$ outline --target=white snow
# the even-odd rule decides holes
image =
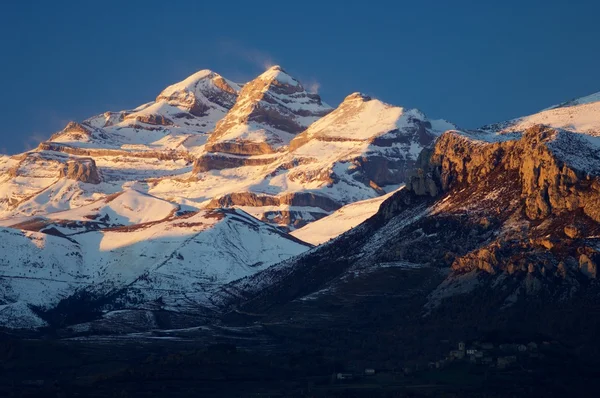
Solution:
[[[179,209],[179,206],[161,199],[137,191],[133,189],[127,189],[124,191],[88,205],[65,211],[52,213],[48,215],[48,219],[63,220],[86,221],[97,219],[101,219],[108,216],[111,224],[128,225],[145,223],[165,219]]]
[[[594,136],[600,136],[600,97],[600,93],[597,93],[547,108],[537,113],[507,121],[482,127],[485,131],[501,134],[522,132],[528,128],[538,124],[546,125],[551,127]]]
[[[375,198],[349,204],[336,211],[330,215],[307,225],[290,233],[295,237],[311,244],[318,245],[333,239],[360,224],[375,214],[379,210],[380,204],[398,191],[394,191],[385,195]]]
[[[209,289],[262,270],[270,265],[305,251],[309,247],[240,211],[223,212],[217,211],[202,211],[190,216],[178,217],[162,222],[104,231],[95,231],[71,235],[68,239],[42,233],[0,228],[0,251],[4,254],[0,259],[0,289],[5,305],[0,306],[0,323],[6,326],[36,328],[44,325],[28,307],[32,305],[47,309],[82,289],[101,293],[128,286],[141,289],[149,300],[179,292],[204,297]]]

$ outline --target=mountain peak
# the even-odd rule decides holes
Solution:
[[[292,86],[297,86],[302,87],[299,81],[290,75],[279,65],[276,65],[269,68],[256,79],[265,81],[272,82],[276,81],[281,84]]]
[[[372,97],[360,92],[354,92],[346,97],[343,101],[343,102],[354,101],[361,101],[366,102],[372,100]]]
[[[307,93],[299,81],[285,72],[279,65],[271,67],[256,78],[244,85],[240,92],[235,105],[222,120],[218,122],[205,147],[206,152],[219,152],[247,156],[274,153],[287,146],[293,137],[303,131],[311,124],[332,110],[328,105],[323,103],[318,95]]]
[[[177,92],[190,92],[195,93],[197,90],[200,91],[202,82],[209,80],[212,83],[206,82],[210,85],[216,86],[224,91],[226,91],[233,94],[239,90],[239,86],[235,83],[229,81],[225,79],[217,73],[208,69],[203,69],[191,75],[180,82],[168,86],[159,96],[159,98],[164,97],[168,97]]]
[[[238,84],[227,80],[217,73],[207,69],[203,69],[191,75],[182,81],[171,85],[164,89],[156,99],[156,102],[164,102],[188,110],[193,116],[206,116],[211,109],[216,106],[221,107],[221,111],[230,109],[234,105],[238,92],[242,88]]]

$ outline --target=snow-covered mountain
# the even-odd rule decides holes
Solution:
[[[590,96],[522,118],[475,131],[450,130],[442,134],[432,147],[421,151],[416,167],[408,173],[406,185],[381,203],[376,214],[333,240],[253,275],[226,285],[217,295],[229,322],[276,325],[290,333],[299,330],[309,335],[310,344],[338,348],[392,346],[415,347],[415,355],[440,356],[436,349],[442,340],[461,341],[489,338],[490,334],[508,340],[516,335],[560,341],[596,355],[600,350],[596,334],[600,323],[595,315],[600,301],[599,267],[600,260],[600,154],[598,102],[590,102]],[[323,232],[347,221],[335,214],[293,232],[298,236],[323,222]],[[529,123],[547,121],[547,125]]]
[[[160,299],[160,308],[191,312],[190,307],[206,307],[210,302],[210,291],[223,284],[254,273],[284,259],[305,251],[307,245],[238,210],[210,210],[195,212],[184,212],[161,200],[130,190],[107,200],[103,199],[94,204],[42,218],[19,219],[11,228],[0,228],[0,249],[3,254],[0,260],[0,325],[15,328],[44,327],[50,319],[42,315],[72,297],[93,302],[108,296],[119,298],[108,308],[117,309],[136,309]]]
[[[420,111],[392,106],[355,92],[347,97],[338,108],[311,125],[304,131],[291,140],[287,152],[275,155],[260,155],[248,157],[243,161],[256,161],[258,166],[248,165],[235,171],[199,171],[198,178],[203,186],[209,180],[212,186],[225,187],[237,183],[248,175],[240,176],[239,172],[251,173],[253,178],[247,179],[232,193],[216,192],[209,206],[237,206],[263,220],[296,228],[318,219],[347,204],[380,196],[397,188],[405,179],[405,171],[412,167],[421,149],[433,143],[434,139],[446,129],[456,127],[446,121],[430,121]]]
[[[12,156],[0,156],[0,222],[4,254],[0,271],[0,324],[12,327],[33,327],[77,322],[72,313],[85,310],[108,311],[112,320],[148,308],[191,314],[190,308],[210,308],[213,289],[309,249],[309,245],[285,233],[330,215],[345,222],[321,235],[323,239],[305,238],[316,243],[340,234],[374,213],[379,203],[402,184],[422,148],[430,145],[444,130],[456,127],[448,122],[429,120],[421,111],[392,106],[358,93],[350,95],[334,110],[281,68],[276,65],[248,83],[238,84],[206,69],[164,89],[153,101],[130,110],[105,113],[80,122],[72,122],[34,150]],[[71,313],[69,322],[56,314]]]
[[[289,295],[312,299],[327,290],[381,263],[405,268],[451,266],[455,273],[428,298],[431,306],[453,293],[453,284],[464,270],[506,270],[492,260],[485,263],[477,253],[495,248],[492,238],[505,235],[512,241],[525,238],[513,234],[515,225],[532,228],[524,241],[536,243],[540,232],[552,234],[553,218],[573,213],[575,228],[589,240],[599,218],[595,184],[600,168],[598,102],[594,95],[546,109],[537,114],[464,132],[445,120],[429,120],[421,111],[389,105],[358,92],[350,95],[334,110],[279,67],[273,67],[250,82],[238,85],[210,71],[201,71],[163,90],[154,101],[129,111],[103,114],[79,123],[72,122],[33,151],[0,158],[0,243],[5,254],[0,262],[0,324],[11,328],[62,327],[75,325],[75,331],[129,330],[195,324],[238,301],[260,295],[248,308],[262,311],[274,294],[280,304]],[[595,276],[595,245],[578,246],[579,269],[559,271],[574,278]],[[507,214],[523,205],[523,216]],[[445,273],[433,272],[442,284]],[[537,257],[539,248],[534,245],[530,254]],[[302,241],[323,245],[315,249]],[[282,295],[281,286],[293,286]],[[434,229],[445,228],[442,236]]]
[[[37,215],[83,206],[135,184],[136,189],[171,202],[196,208],[231,206],[241,207],[263,221],[293,229],[318,219],[347,204],[380,196],[394,189],[404,181],[405,170],[413,165],[420,150],[446,129],[455,127],[445,121],[429,121],[421,112],[391,106],[359,94],[352,94],[334,111],[315,94],[307,93],[300,83],[279,67],[273,67],[243,87],[209,71],[201,71],[164,90],[155,101],[132,110],[100,115],[79,123],[72,122],[33,151],[0,159],[0,218]]]
[[[91,118],[80,124],[72,122],[62,131],[52,136],[49,142],[78,148],[105,149],[118,149],[128,152],[148,152],[160,150],[176,150],[193,152],[200,149],[219,120],[221,120],[234,105],[240,88],[239,84],[232,82],[209,70],[201,70],[181,82],[169,86],[158,95],[155,101],[144,104],[130,111],[108,112]]]

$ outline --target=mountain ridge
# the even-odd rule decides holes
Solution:
[[[449,301],[488,287],[506,308],[516,305],[519,295],[544,290],[555,297],[570,289],[577,294],[593,293],[599,260],[594,239],[600,206],[596,177],[600,164],[596,102],[586,101],[466,132],[444,120],[429,120],[422,111],[394,106],[357,92],[349,95],[336,109],[330,108],[280,67],[273,67],[249,83],[237,84],[205,69],[163,90],[154,101],[130,111],[105,114],[68,126],[32,152],[0,159],[1,227],[8,246],[23,247],[23,258],[7,258],[1,280],[0,320],[11,327],[49,327],[72,333],[146,331],[159,326],[152,318],[166,312],[174,329],[227,319],[238,311],[278,318],[286,310],[326,300],[347,300],[344,289],[362,289],[360,280],[378,275],[419,275],[418,305],[410,310],[433,315]],[[294,237],[312,233],[310,228],[323,229],[316,248]],[[42,291],[52,299],[45,304],[25,293],[31,289]],[[500,295],[486,278],[508,289]],[[65,250],[49,253],[45,242]],[[138,325],[140,310],[149,322]]]

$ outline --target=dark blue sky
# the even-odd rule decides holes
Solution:
[[[127,109],[152,100],[166,86],[200,69],[210,68],[233,80],[244,81],[260,73],[266,64],[279,64],[307,85],[319,85],[321,97],[334,106],[351,92],[361,91],[397,105],[419,108],[431,117],[442,117],[468,128],[527,114],[558,102],[600,91],[600,2],[589,0],[492,1],[438,0],[384,1],[371,0],[361,1],[182,1],[40,1],[4,0],[0,6],[0,65],[1,105],[0,152],[15,153],[34,146],[72,120],[80,120],[105,111]]]

